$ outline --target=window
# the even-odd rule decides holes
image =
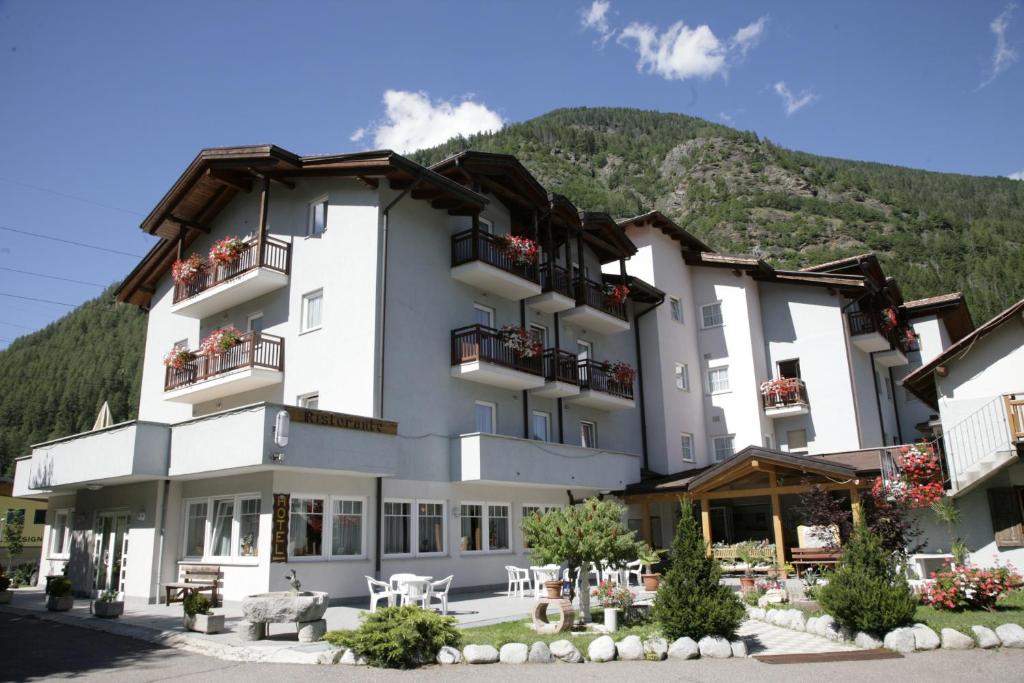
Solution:
[[[708,392],[712,394],[728,392],[730,389],[728,370],[728,366],[720,366],[722,367],[709,368],[707,373],[708,383]]]
[[[235,513],[234,498],[213,499],[213,510],[210,539],[210,556],[219,557],[225,557],[232,555],[232,548],[233,522]]]
[[[723,325],[722,308],[721,302],[714,303],[705,305],[701,307],[702,317],[702,327],[706,329]]]
[[[384,554],[410,554],[412,550],[411,535],[411,503],[398,501],[386,502],[384,504],[383,518],[384,524]]]
[[[445,552],[445,504],[441,502],[434,502],[418,501],[417,508],[418,554],[439,554]]]
[[[289,557],[317,557],[323,555],[324,498],[318,498],[292,497],[290,504],[291,509],[289,535]]]
[[[480,217],[479,220],[479,226],[480,232],[490,234],[494,234],[494,226],[492,221],[488,219]]]
[[[306,332],[318,329],[322,326],[323,306],[323,291],[319,290],[307,294],[303,296],[302,309],[302,332]]]
[[[256,557],[258,552],[259,526],[261,499],[253,498],[240,498],[238,516],[238,532],[237,555],[244,557]]]
[[[314,202],[310,205],[310,217],[308,229],[308,235],[316,237],[321,235],[326,231],[328,208],[328,199],[324,197]]]
[[[684,323],[682,303],[680,299],[675,297],[669,297],[670,306],[671,320],[681,323]]]
[[[332,535],[331,555],[342,557],[363,556],[363,501],[359,499],[333,499],[332,504],[332,516],[331,521]]]
[[[495,310],[490,307],[474,303],[474,320],[475,324],[493,328],[495,325]]]
[[[590,360],[593,356],[593,344],[587,340],[577,339],[577,355],[579,361]]]
[[[714,462],[721,462],[734,454],[734,435],[713,437],[713,458]]]
[[[788,449],[791,452],[806,452],[807,448],[807,434],[805,429],[798,429],[796,430],[790,430],[786,432]]]
[[[580,423],[581,446],[585,448],[597,448],[597,426],[595,422],[581,420]]]
[[[689,391],[688,365],[681,363],[675,363],[675,369],[674,371],[676,388],[681,391]]]
[[[50,555],[56,557],[65,557],[69,555],[71,539],[71,522],[73,515],[73,511],[68,509],[62,509],[54,511],[54,517],[50,532]]]
[[[893,397],[893,386],[891,378],[886,377],[884,381],[885,388],[886,398],[891,401]]]
[[[525,520],[530,517],[536,514],[546,514],[547,512],[562,508],[558,505],[524,504],[521,508],[521,521]],[[530,547],[523,535],[523,548],[525,549]]]
[[[550,413],[539,411],[533,411],[532,416],[531,438],[535,440],[546,441],[550,441]]]
[[[250,314],[247,318],[247,330],[251,332],[262,332],[264,328],[263,312]]]
[[[6,524],[24,524],[25,518],[25,509],[9,509],[6,514]]]
[[[460,548],[465,552],[502,551],[510,549],[509,505],[501,503],[462,503],[460,507],[461,537]]]
[[[801,377],[800,370],[800,364],[799,359],[791,359],[789,360],[778,361],[777,365],[778,375],[779,378],[791,378],[798,379]]]
[[[680,434],[680,439],[682,459],[685,462],[693,462],[694,460],[692,435],[687,433]]]
[[[41,525],[45,524],[46,510],[44,509],[35,509],[33,516],[33,524],[37,525]]]
[[[460,509],[461,533],[461,549],[466,552],[475,552],[484,550],[482,535],[483,506],[478,504],[461,504]]]
[[[309,394],[298,396],[298,405],[301,407],[313,410],[319,409],[319,397],[318,393],[311,393]]]
[[[532,322],[529,326],[529,331],[533,339],[539,342],[542,346],[542,348],[547,348],[548,331],[546,326]]]
[[[488,550],[507,550],[510,548],[509,541],[509,505],[488,505]]]
[[[494,434],[496,422],[496,404],[488,402],[478,401],[475,404],[475,431],[479,433],[488,434]]]

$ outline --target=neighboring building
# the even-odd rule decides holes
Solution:
[[[4,525],[18,520],[23,524],[22,539],[23,551],[14,558],[14,564],[29,563],[38,564],[44,532],[47,502],[41,499],[14,498],[12,494],[13,484],[11,480],[0,479],[0,571],[5,571],[11,559],[2,531]]]
[[[1020,459],[1024,454],[1024,304],[1021,300],[948,347],[904,379],[904,386],[938,413],[938,420],[931,421],[937,446],[943,453],[950,490],[960,511],[960,526],[953,531],[964,538],[974,562],[986,567],[996,561],[1010,562],[1019,567],[1024,566],[1024,466]],[[936,526],[929,516],[925,515],[927,540],[931,550],[950,548],[949,530]]]

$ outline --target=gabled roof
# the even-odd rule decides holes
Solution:
[[[603,280],[615,284],[625,284],[630,290],[629,298],[635,302],[648,304],[659,305],[663,302],[666,296],[664,292],[643,280],[637,277],[629,275],[624,276],[606,273],[602,275]]]
[[[624,230],[606,213],[600,212],[588,212],[580,211],[579,216],[584,232],[584,239],[597,255],[601,263],[607,263],[621,259],[628,258],[637,252],[637,248],[626,235]]]
[[[1021,323],[1020,317],[1024,312],[1024,298],[1001,312],[954,343],[928,362],[906,376],[902,382],[905,387],[933,408],[938,408],[937,394],[933,375],[937,368],[956,361],[962,353],[973,347],[976,342],[1008,322],[1014,321]]]
[[[674,240],[679,242],[683,248],[701,252],[714,252],[715,250],[685,230],[661,212],[655,210],[633,217],[620,220],[618,224],[623,230],[633,227],[651,226],[659,230]]]
[[[722,475],[730,471],[744,466],[753,461],[778,465],[808,473],[830,475],[846,479],[856,477],[857,469],[852,466],[818,457],[797,455],[755,446],[748,446],[727,459],[706,470],[689,482],[688,490],[692,492],[699,491],[719,480]]]
[[[466,150],[453,155],[429,167],[431,170],[450,178],[460,177],[466,182],[479,184],[481,190],[489,192],[499,197],[508,204],[518,204],[526,208],[534,208],[545,211],[548,207],[548,192],[514,155]]]
[[[683,258],[688,265],[727,268],[739,272],[747,272],[754,280],[784,284],[789,284],[819,286],[837,290],[861,291],[867,288],[866,279],[863,275],[854,275],[797,271],[778,270],[762,259],[751,256],[742,256],[703,252],[683,252]]]
[[[912,319],[935,315],[942,319],[946,329],[951,338],[952,342],[956,342],[974,330],[974,323],[965,299],[961,291],[905,302],[901,308],[904,315],[907,319]]]

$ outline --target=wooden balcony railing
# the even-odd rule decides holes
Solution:
[[[451,365],[457,365],[476,361],[487,362],[536,375],[542,376],[542,356],[527,358],[517,357],[513,350],[504,344],[498,330],[484,325],[472,325],[451,331]]]
[[[577,367],[580,389],[588,389],[604,393],[621,398],[633,400],[634,396],[634,390],[633,383],[626,384],[616,381],[611,373],[604,363],[590,359],[579,361]]]
[[[255,239],[248,240],[243,250],[234,261],[226,265],[210,264],[195,281],[177,284],[174,291],[173,303],[178,303],[201,293],[224,282],[256,268],[261,267],[287,274],[290,270],[290,244],[273,238],[267,238],[264,243],[261,263],[257,263],[258,244]]]
[[[567,269],[561,266],[555,265],[549,269],[548,264],[542,264],[539,271],[540,275],[540,283],[544,292],[553,291],[568,297],[574,298],[574,293],[571,275]]]
[[[877,317],[874,313],[866,311],[851,311],[847,313],[850,330],[850,334],[854,336],[871,333],[879,331],[879,327]]]
[[[235,370],[258,367],[284,371],[284,340],[280,337],[258,332],[243,333],[240,342],[223,353],[209,356],[199,355],[179,369],[171,367],[166,368],[165,381],[165,391],[176,389],[189,385],[205,381]]]
[[[1003,397],[1008,420],[1011,440],[1016,443],[1020,443],[1024,442],[1024,394],[1008,394]]]
[[[544,351],[543,358],[543,376],[548,382],[557,381],[576,385],[579,381],[578,364],[577,355],[560,349],[549,348]]]
[[[602,284],[585,278],[576,277],[574,283],[574,287],[576,291],[576,300],[578,305],[586,305],[623,320],[628,320],[625,303],[619,304],[614,304],[609,301]]]
[[[451,242],[453,267],[475,261],[480,261],[535,283],[539,283],[538,267],[536,263],[528,264],[518,264],[500,244],[496,236],[483,232],[477,232],[475,241],[473,229],[452,235]]]
[[[765,382],[761,388],[763,409],[778,408],[800,405],[808,405],[806,387],[803,381],[797,378],[783,378]]]

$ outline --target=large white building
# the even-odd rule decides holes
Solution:
[[[720,255],[657,212],[616,223],[608,215],[582,212],[563,197],[549,193],[511,156],[466,152],[427,169],[389,151],[309,157],[267,146],[203,150],[141,225],[161,240],[121,285],[117,298],[150,311],[138,420],[38,445],[16,465],[15,494],[49,498],[41,576],[66,569],[80,593],[120,588],[130,600],[156,601],[184,564],[222,566],[225,599],[286,587],[285,570],[296,568],[305,584],[344,599],[365,593],[365,577],[407,571],[438,577],[455,574],[457,588],[501,585],[505,566],[530,564],[518,525],[524,514],[718,464],[748,445],[800,456],[875,449],[916,439],[907,429],[928,417],[928,406],[897,388],[899,376],[971,330],[961,298],[930,307],[907,302],[870,254],[801,271],[778,271],[759,259]],[[223,265],[210,264],[191,281],[175,283],[174,265],[230,236],[243,241]],[[630,506],[629,523],[658,545],[668,541],[674,518],[667,504]],[[221,353],[192,355],[217,330],[238,329],[240,340]],[[177,367],[164,365],[173,350],[183,351]]]

